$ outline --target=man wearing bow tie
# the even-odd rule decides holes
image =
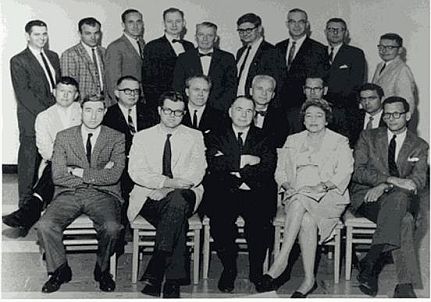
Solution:
[[[186,22],[184,18],[184,12],[177,8],[168,8],[163,13],[163,22],[165,30],[165,34],[159,38],[149,42],[144,48],[143,75],[142,81],[146,102],[155,113],[157,108],[159,98],[161,94],[172,89],[173,75],[176,62],[179,55],[194,48],[194,44],[182,38],[185,33],[185,28]]]
[[[185,88],[185,80],[191,76],[203,74],[210,78],[212,85],[208,101],[208,105],[226,113],[235,96],[237,84],[236,75],[236,67],[235,60],[232,54],[215,47],[215,43],[218,41],[217,30],[217,26],[210,22],[204,22],[196,25],[196,39],[198,46],[197,48],[187,51],[179,56],[175,66],[173,84],[174,90],[184,94]]]

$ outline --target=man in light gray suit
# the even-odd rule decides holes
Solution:
[[[124,33],[119,39],[114,41],[107,47],[106,56],[106,71],[107,93],[109,97],[110,104],[116,103],[116,99],[114,92],[118,79],[127,75],[135,77],[141,82],[142,76],[142,69],[143,51],[145,44],[143,39],[144,29],[143,15],[138,10],[132,9],[128,9],[121,14]]]

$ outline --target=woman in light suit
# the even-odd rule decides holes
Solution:
[[[286,215],[284,227],[284,238],[280,253],[267,273],[263,277],[258,291],[269,291],[277,289],[275,279],[282,274],[287,265],[291,249],[297,237],[301,248],[305,279],[292,297],[303,298],[316,289],[317,285],[314,274],[314,264],[319,234],[319,244],[328,240],[340,216],[349,202],[349,196],[347,188],[353,171],[353,157],[347,138],[326,128],[332,117],[332,109],[325,100],[311,100],[304,103],[301,110],[306,130],[288,137],[282,149],[279,149],[278,160],[275,177],[280,190],[284,191],[284,198],[283,202]]]

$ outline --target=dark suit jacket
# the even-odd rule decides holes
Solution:
[[[62,131],[58,133],[55,141],[52,162],[52,175],[55,188],[54,198],[64,192],[73,191],[79,188],[86,188],[90,185],[95,189],[99,191],[113,196],[122,202],[120,184],[120,180],[125,164],[125,155],[124,134],[118,132],[105,126],[101,126],[101,130],[93,149],[91,157],[91,167],[88,162],[81,132],[81,126],[76,126]],[[84,170],[82,178],[73,175],[68,172],[67,167],[78,167]],[[108,162],[114,162],[113,168],[108,169],[103,169]]]
[[[144,47],[143,72],[142,78],[144,91],[146,99],[153,107],[157,107],[157,101],[161,94],[172,89],[172,85],[175,65],[177,60],[177,55],[165,35],[150,42]],[[193,43],[183,40],[182,44],[185,51],[193,49],[194,47]]]
[[[198,125],[198,129],[204,134],[204,136],[208,134],[212,131],[214,131],[222,127],[226,126],[226,116],[223,112],[213,108],[209,106],[206,106],[201,117],[201,119]],[[193,113],[189,111],[186,104],[186,113],[182,120],[182,124],[192,128]]]
[[[352,195],[351,202],[353,208],[356,209],[362,204],[364,196],[368,190],[380,184],[385,182],[390,175],[388,163],[388,137],[386,128],[378,128],[370,130],[366,130],[362,132],[355,148],[354,155],[354,173],[352,179],[352,187],[351,191]],[[418,190],[423,189],[427,183],[427,172],[428,166],[427,161],[429,145],[426,142],[408,130],[405,140],[398,155],[397,162],[397,167],[401,178],[406,178],[414,181]]]
[[[363,84],[366,79],[366,62],[364,54],[362,50],[358,48],[349,45],[343,44],[340,48],[332,63],[329,70],[329,74],[327,79],[328,87],[327,99],[332,101],[337,106],[348,108],[356,106],[357,94],[359,87]]]
[[[287,108],[297,107],[301,106],[305,99],[303,88],[306,79],[310,74],[315,75],[319,75],[322,77],[326,77],[329,69],[329,57],[325,46],[318,42],[308,37],[304,41],[291,64],[290,70],[285,69],[285,73],[281,89],[282,89],[281,95],[283,106]],[[286,58],[287,54],[287,48],[289,44],[289,38],[276,44],[276,47],[279,51],[283,66],[287,66]]]
[[[365,112],[364,110],[360,110],[348,124],[350,136],[349,138],[352,149],[355,145],[364,127],[365,116]],[[386,128],[386,125],[382,118],[381,118],[379,122],[379,127],[383,127]]]
[[[265,137],[269,138],[269,140],[274,148],[281,148],[284,144],[289,133],[289,126],[287,117],[285,112],[283,108],[279,107],[272,101],[269,105],[263,123],[262,131],[263,131]]]
[[[26,136],[35,136],[35,132],[34,125],[37,114],[45,110],[56,102],[51,93],[50,86],[43,69],[36,58],[30,50],[27,48],[10,59],[10,66],[11,76],[17,102],[17,107],[18,123],[20,134]],[[56,82],[59,80],[61,75],[59,58],[56,52],[48,50],[43,50],[55,71]]]
[[[263,40],[256,52],[252,62],[251,63],[247,77],[245,88],[245,93],[246,95],[250,94],[250,90],[252,83],[253,78],[257,75],[270,75],[276,80],[277,84],[276,90],[279,92],[280,83],[281,83],[284,72],[285,65],[282,65],[280,57],[278,52],[275,47],[271,44],[264,40]],[[236,62],[238,63],[247,46],[243,46],[237,51],[236,58]],[[276,93],[275,99],[277,99],[278,93]]]
[[[212,85],[208,101],[208,105],[224,112],[227,110],[233,101],[236,95],[237,83],[237,69],[233,55],[225,51],[215,48],[214,49],[208,74],[211,80]],[[173,88],[185,96],[185,80],[192,75],[202,74],[203,72],[201,63],[197,48],[184,52],[178,57],[174,71]]]

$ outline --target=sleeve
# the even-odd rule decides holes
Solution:
[[[427,143],[422,143],[415,151],[410,157],[417,157],[419,160],[415,163],[413,168],[410,174],[406,178],[414,181],[416,185],[418,190],[423,189],[428,183],[427,179],[428,163],[428,153],[429,147]]]
[[[36,140],[36,144],[39,152],[44,160],[51,160],[53,152],[54,141],[56,139],[50,136],[49,129],[49,125],[48,120],[43,111],[37,115],[35,123]]]
[[[283,147],[277,149],[278,158],[275,173],[275,180],[279,188],[283,183],[288,182],[290,187],[294,186],[292,179],[291,169],[294,165],[291,163],[293,155],[292,141],[291,137],[287,137],[286,141]]]
[[[207,147],[206,152],[206,156],[208,165],[208,169],[211,173],[224,174],[228,175],[231,172],[239,172],[239,167],[240,163],[238,159],[234,156],[225,152],[220,139],[221,135],[218,133],[212,133],[212,132],[207,135],[206,140]]]
[[[207,163],[205,157],[205,148],[203,136],[200,132],[194,140],[193,145],[191,149],[189,160],[189,166],[185,167],[185,171],[182,177],[190,181],[196,186],[200,185],[205,174]]]
[[[406,99],[410,106],[410,113],[413,113],[415,110],[415,94],[414,96],[415,88],[415,83],[413,75],[408,66],[404,66],[406,67],[402,68],[397,78],[395,85],[395,95],[402,97]]]
[[[352,154],[352,150],[350,149],[348,139],[344,137],[338,141],[336,149],[334,155],[337,159],[337,164],[335,168],[335,172],[333,176],[330,180],[337,188],[340,194],[344,194],[344,193],[347,188],[350,181],[353,170],[353,164],[354,162]]]

